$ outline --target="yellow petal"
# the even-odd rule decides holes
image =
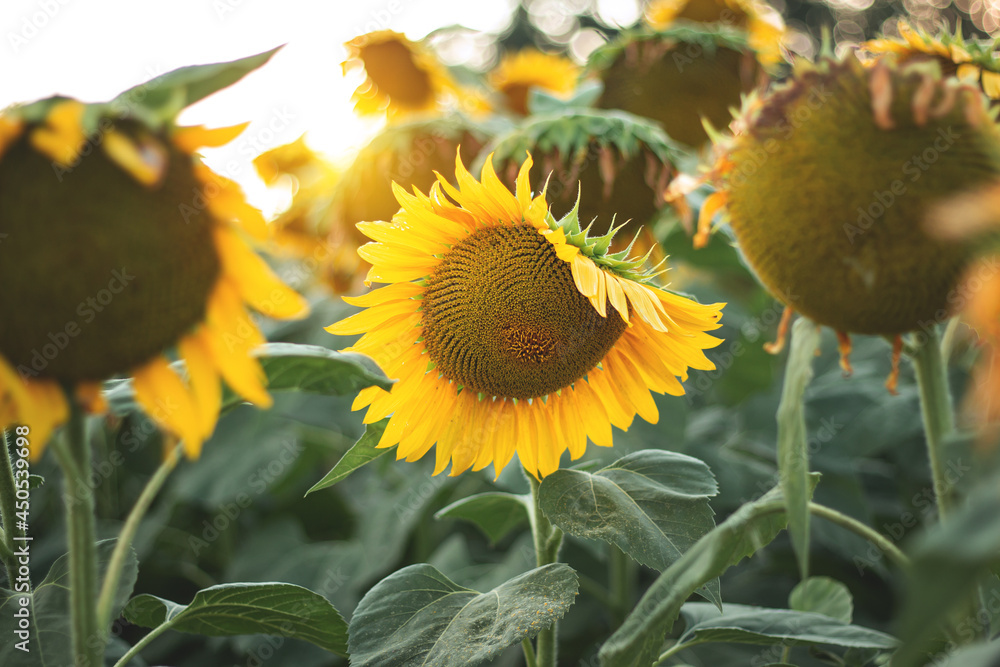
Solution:
[[[294,290],[283,283],[274,273],[263,259],[258,255],[231,229],[226,226],[217,226],[214,231],[216,247],[225,273],[246,303],[263,314],[278,319],[298,319],[306,316],[309,311],[308,302]]]
[[[185,441],[185,452],[193,459],[200,451],[202,440],[202,430],[196,405],[191,395],[180,376],[173,371],[166,359],[160,356],[138,369],[134,375],[134,388],[136,400],[151,419],[162,427]]]
[[[366,294],[358,296],[342,296],[342,300],[351,305],[362,307],[369,307],[383,304],[389,301],[406,299],[423,293],[424,288],[414,283],[397,283],[373,290]]]
[[[0,113],[0,159],[2,157],[7,148],[19,138],[25,125],[21,119],[14,119]]]
[[[150,137],[135,139],[112,128],[106,131],[103,138],[102,147],[107,156],[141,184],[150,187],[160,183],[166,172],[169,157],[165,149],[157,140]]]
[[[50,158],[64,169],[76,164],[87,139],[82,126],[82,121],[86,105],[75,100],[64,100],[55,104],[49,111],[44,124],[33,129],[30,135],[30,140],[34,148]]]
[[[191,394],[198,412],[200,432],[204,439],[208,439],[214,430],[221,410],[221,386],[219,374],[215,367],[210,352],[211,348],[204,328],[200,327],[196,332],[183,338],[178,346],[180,355],[186,362],[191,388]],[[188,452],[189,457],[196,458],[199,452]]]
[[[241,336],[239,330],[233,331],[227,326],[227,322],[219,323],[213,315],[213,301],[210,301],[204,339],[211,353],[213,362],[223,378],[236,393],[261,408],[269,408],[273,401],[265,389],[266,377],[258,361],[248,354],[251,347],[248,343],[247,337]],[[254,330],[258,336],[259,331]]]
[[[177,127],[172,134],[172,139],[175,146],[180,150],[190,154],[196,153],[200,147],[220,147],[232,141],[246,129],[250,122],[246,122],[238,125],[208,129],[204,126],[197,126]]]

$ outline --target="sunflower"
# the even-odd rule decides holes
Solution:
[[[545,53],[533,48],[525,48],[518,52],[507,54],[489,75],[489,84],[505,98],[506,108],[519,115],[528,115],[527,102],[530,89],[538,88],[561,95],[569,95],[574,89],[580,76],[581,68],[566,57],[551,53]]]
[[[665,205],[664,192],[685,152],[651,121],[620,111],[590,110],[579,109],[559,114],[533,117],[516,129],[498,138],[489,150],[495,157],[499,174],[508,186],[513,186],[524,156],[529,153],[538,159],[547,182],[547,198],[556,216],[561,216],[573,209],[579,195],[579,208],[595,220],[591,231],[601,236],[609,231],[614,221],[622,230],[615,240],[611,251],[623,250],[634,239],[633,249],[641,255],[652,249],[658,262],[663,257],[651,228]]]
[[[716,23],[740,28],[747,31],[749,45],[758,55],[760,62],[766,66],[773,66],[783,60],[781,46],[786,30],[781,14],[769,5],[758,0],[654,0],[645,9],[645,22],[655,30],[663,30],[678,21],[689,21],[697,23]]]
[[[271,247],[278,257],[297,260],[312,267],[310,272],[326,278],[336,275],[332,267],[339,266],[338,247],[332,246],[327,236],[329,231],[324,221],[329,209],[330,193],[335,188],[340,176],[339,170],[307,146],[304,135],[293,142],[268,151],[255,158],[253,163],[258,173],[267,185],[271,186],[283,181],[292,183],[293,191],[292,203],[272,221]],[[335,280],[330,286],[339,293],[344,286]]]
[[[357,112],[366,115],[388,112],[390,116],[432,111],[436,109],[439,101],[448,94],[458,92],[459,88],[444,66],[423,44],[409,40],[404,34],[390,30],[382,30],[358,36],[345,44],[349,57],[341,64],[345,74],[360,68],[364,70],[366,77],[352,97]]]
[[[197,457],[202,442],[212,433],[220,408],[220,376],[240,395],[261,407],[271,404],[261,367],[249,353],[263,338],[244,308],[247,304],[274,318],[300,317],[308,308],[302,298],[279,281],[247,243],[247,235],[262,238],[267,231],[260,213],[246,204],[237,185],[207,169],[194,153],[199,147],[225,145],[246,126],[214,129],[165,126],[156,130],[106,104],[86,105],[73,99],[51,98],[0,114],[0,231],[5,259],[0,264],[0,309],[11,315],[0,330],[0,428],[19,423],[32,426],[33,457],[39,457],[51,431],[67,418],[68,400],[77,400],[95,411],[101,411],[100,382],[119,373],[133,375],[136,399],[155,422],[184,440],[187,455]],[[166,353],[173,348],[186,363],[186,378],[175,372]]]
[[[574,460],[583,455],[588,438],[600,447],[612,445],[611,425],[627,430],[636,414],[653,423],[659,417],[650,391],[682,396],[688,368],[713,369],[703,350],[722,342],[704,332],[718,328],[722,304],[704,305],[645,284],[650,275],[622,255],[606,254],[612,235],[590,238],[581,230],[575,209],[559,222],[549,213],[544,194],[532,197],[528,177],[531,159],[524,161],[513,194],[500,182],[488,157],[478,182],[456,158],[456,188],[441,176],[427,194],[395,188],[401,209],[391,222],[369,222],[358,225],[374,241],[359,250],[373,265],[368,279],[388,285],[347,302],[368,308],[326,329],[335,335],[366,334],[350,349],[375,356],[390,375],[400,378],[390,392],[363,390],[353,404],[354,409],[368,408],[364,421],[370,424],[391,415],[378,447],[397,446],[397,459],[418,460],[437,443],[435,475],[451,464],[451,475],[493,464],[498,475],[516,453],[525,469],[538,478],[555,471],[566,448]]]
[[[725,205],[731,228],[743,255],[765,286],[788,306],[786,325],[793,309],[838,332],[844,370],[849,372],[850,333],[883,335],[894,339],[894,368],[898,368],[901,334],[944,320],[951,310],[952,294],[970,259],[970,243],[932,239],[920,223],[931,209],[962,191],[995,181],[1000,173],[1000,132],[988,110],[988,101],[977,88],[942,76],[935,63],[899,64],[887,57],[866,68],[850,54],[841,60],[823,57],[817,64],[801,63],[791,80],[762,99],[749,99],[734,125],[734,137],[720,137],[716,147],[719,155],[711,177],[718,189],[702,206],[697,243],[705,243],[713,214]],[[895,371],[888,382],[894,388]]]
[[[722,25],[693,25],[689,27],[673,27],[660,31],[643,30],[623,32],[616,40],[596,49],[588,61],[587,73],[601,79],[604,88],[595,106],[605,109],[618,109],[657,121],[671,138],[689,146],[700,146],[709,138],[702,122],[706,121],[714,127],[725,127],[731,119],[730,108],[739,106],[742,97],[767,79],[742,31]]]
[[[980,255],[968,268],[954,295],[961,319],[973,329],[978,337],[981,354],[976,363],[970,384],[971,388],[965,400],[965,410],[976,423],[985,426],[979,441],[984,444],[1000,435],[1000,336],[1000,245],[997,240],[1000,229],[1000,181],[961,194],[940,204],[927,215],[926,226],[930,234],[948,241],[970,240],[975,243]]]
[[[328,264],[327,282],[334,285],[338,294],[357,290],[370,266],[358,256],[357,249],[369,240],[354,226],[361,221],[390,220],[400,208],[393,191],[393,181],[408,190],[415,187],[425,190],[434,182],[434,171],[448,171],[456,150],[461,146],[463,159],[471,160],[485,143],[487,135],[484,129],[459,114],[440,118],[413,120],[388,126],[358,153],[332,190],[328,211],[322,223],[328,234],[326,241],[337,261]]]
[[[993,100],[1000,100],[1000,62],[993,49],[993,41],[980,42],[963,39],[959,31],[954,35],[944,32],[935,36],[919,30],[901,19],[898,24],[899,38],[883,37],[865,42],[860,45],[860,54],[865,60],[872,61],[885,54],[892,54],[902,63],[932,60],[938,63],[943,73],[977,85]]]

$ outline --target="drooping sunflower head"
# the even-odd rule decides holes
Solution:
[[[860,47],[860,54],[864,62],[875,62],[881,55],[892,54],[901,63],[928,61],[936,62],[944,75],[956,77],[964,82],[979,86],[991,100],[1000,100],[1000,58],[997,58],[992,39],[985,42],[963,39],[960,32],[953,34],[943,31],[936,36],[915,28],[901,19],[898,24],[899,37],[883,37],[865,42]]]
[[[0,309],[15,314],[0,330],[0,427],[27,422],[34,430],[38,456],[50,430],[67,416],[63,389],[73,389],[92,398],[99,395],[96,384],[114,375],[134,374],[136,396],[152,418],[186,441],[188,455],[196,455],[213,428],[219,411],[220,375],[240,394],[259,405],[270,404],[259,365],[247,352],[262,338],[245,311],[245,303],[275,318],[303,315],[307,306],[297,294],[283,285],[246,243],[249,236],[261,237],[266,230],[259,212],[246,204],[237,185],[207,169],[193,152],[199,147],[226,144],[246,126],[213,130],[167,126],[154,128],[108,104],[86,105],[73,99],[53,98],[4,112],[0,117],[0,231],[4,259],[0,264]],[[164,354],[171,349],[187,361],[187,380],[171,369]]]
[[[951,308],[949,296],[969,259],[969,244],[931,239],[921,223],[929,210],[955,194],[996,179],[1000,169],[1000,134],[987,108],[987,100],[977,88],[943,77],[934,62],[900,65],[887,58],[865,68],[850,54],[842,60],[823,59],[817,64],[800,66],[790,81],[765,97],[748,101],[731,137],[720,139],[714,177],[719,191],[707,200],[700,220],[702,232],[715,211],[724,204],[739,247],[763,284],[789,307],[838,331],[895,336],[946,318]]]
[[[404,34],[389,30],[382,30],[358,36],[345,44],[349,56],[342,65],[345,74],[362,68],[366,78],[352,96],[357,113],[369,115],[387,112],[391,115],[402,115],[434,110],[443,96],[458,89],[457,85],[444,66],[423,44],[409,40]]]
[[[486,130],[462,116],[455,115],[442,118],[416,120],[388,126],[357,154],[351,165],[342,175],[332,193],[332,201],[324,224],[329,229],[327,243],[339,260],[330,267],[329,281],[342,287],[341,293],[357,289],[369,266],[357,256],[357,247],[370,240],[355,227],[358,222],[377,220],[390,221],[399,209],[399,204],[393,192],[393,182],[409,191],[415,187],[426,191],[435,181],[434,171],[447,172],[450,168],[459,145],[464,159],[471,160],[486,141]]]
[[[365,334],[351,349],[373,356],[397,382],[390,392],[362,390],[353,408],[367,408],[366,424],[390,417],[379,447],[397,446],[397,458],[412,461],[424,456],[436,443],[436,473],[451,465],[451,475],[493,464],[498,475],[515,454],[532,475],[543,476],[557,469],[564,450],[575,460],[584,454],[588,438],[601,447],[612,445],[611,424],[626,430],[636,414],[655,422],[658,413],[649,391],[681,395],[689,368],[713,368],[703,351],[721,342],[704,332],[717,328],[722,304],[704,305],[648,285],[651,275],[623,254],[609,254],[610,236],[590,237],[582,230],[575,209],[558,222],[549,212],[544,193],[533,196],[529,184],[530,158],[520,169],[513,193],[500,182],[488,157],[478,182],[457,158],[455,188],[442,176],[426,193],[394,187],[401,209],[391,222],[364,222],[358,227],[373,240],[358,251],[372,264],[369,280],[387,285],[348,302],[367,309],[328,328],[335,335]]]
[[[282,257],[300,260],[315,268],[317,277],[326,274],[325,266],[333,259],[326,239],[329,231],[326,216],[329,207],[330,193],[335,188],[340,176],[337,168],[311,149],[306,143],[304,135],[295,141],[268,151],[254,159],[254,166],[265,183],[272,186],[286,180],[291,187],[293,192],[291,204],[271,222],[272,230],[270,248]]]
[[[525,115],[529,113],[527,105],[529,91],[534,87],[560,95],[567,95],[573,91],[579,79],[581,68],[566,57],[557,54],[543,52],[533,48],[526,48],[518,52],[505,55],[495,69],[491,71],[488,78],[490,86],[504,97],[506,108],[519,115]]]
[[[499,174],[508,187],[513,187],[526,155],[530,153],[542,167],[542,179],[547,181],[547,199],[555,216],[567,215],[576,205],[579,195],[579,210],[588,223],[593,220],[592,234],[605,235],[613,225],[624,226],[616,237],[613,250],[621,250],[637,237],[636,253],[640,255],[657,246],[651,227],[664,207],[664,191],[685,151],[652,122],[624,112],[580,109],[565,113],[535,117],[495,141],[488,150],[495,157]]]
[[[725,127],[731,119],[730,108],[740,106],[741,97],[763,81],[763,73],[742,31],[724,26],[673,27],[660,31],[645,30],[624,33],[615,41],[600,47],[591,56],[587,69],[603,82],[604,89],[596,104],[600,108],[617,109],[655,120],[671,138],[689,146],[701,146],[708,137],[703,125],[703,118],[715,127]]]
[[[663,30],[676,23],[684,21],[707,24],[717,24],[738,28],[747,32],[749,45],[758,54],[759,60],[764,66],[772,66],[782,61],[781,45],[786,29],[780,13],[768,4],[759,0],[653,0],[646,8],[644,17],[647,24],[655,30]]]

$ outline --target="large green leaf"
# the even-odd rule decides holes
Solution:
[[[822,614],[781,609],[774,609],[734,604],[727,604],[723,613],[712,605],[703,603],[687,603],[680,609],[687,628],[678,640],[679,644],[693,645],[710,642],[725,642],[767,645],[780,644],[788,645],[821,644],[860,648],[893,649],[898,644],[893,637],[877,631],[843,622]]]
[[[528,505],[531,497],[499,492],[489,492],[475,495],[456,501],[435,513],[435,518],[458,518],[470,521],[477,525],[494,544],[500,540],[515,528],[529,520]]]
[[[267,377],[267,383],[269,391],[298,391],[322,395],[349,395],[367,387],[376,386],[389,390],[393,384],[371,358],[361,354],[335,351],[320,346],[283,343],[267,343],[259,348],[255,353]],[[108,382],[105,386],[105,394],[112,412],[121,416],[138,410],[131,379]],[[223,410],[231,409],[244,401],[226,388],[223,402]],[[176,362],[173,366],[177,372],[184,374],[184,363]]]
[[[644,667],[653,663],[658,656],[666,634],[671,628],[682,605],[690,594],[709,581],[718,577],[730,567],[772,541],[786,525],[785,500],[776,487],[757,500],[746,503],[689,549],[653,583],[622,625],[602,647],[599,653],[602,667]],[[819,476],[812,473],[810,482],[813,489]]]
[[[249,73],[265,64],[281,47],[233,61],[184,67],[166,73],[148,82],[140,84],[121,93],[108,104],[113,108],[123,110],[141,118],[155,128],[173,120],[181,110],[202,99],[237,82]]]
[[[198,591],[190,604],[184,605],[146,594],[138,596],[129,601],[124,611],[125,618],[132,623],[160,631],[165,629],[210,636],[230,636],[252,634],[265,634],[304,640],[338,655],[347,656],[347,624],[326,598],[303,587],[285,583],[232,583],[214,586]]]
[[[808,447],[803,400],[805,390],[812,377],[812,362],[819,344],[820,336],[817,326],[808,319],[800,318],[792,327],[791,348],[787,362],[784,385],[777,415],[778,428],[777,451],[780,485],[787,503],[789,535],[799,564],[800,576],[804,579],[808,577],[810,524],[810,515],[808,505],[811,494],[808,478]]]
[[[388,423],[389,417],[377,422],[366,426],[365,432],[357,442],[352,446],[326,475],[309,489],[305,495],[324,488],[334,485],[345,478],[354,471],[389,452],[392,448],[376,448]]]
[[[409,667],[433,665],[437,667],[470,667],[496,657],[503,649],[550,626],[563,615],[574,602],[578,586],[576,573],[565,564],[557,563],[532,570],[506,582],[484,594],[459,586],[430,565],[416,564],[399,570],[380,582],[368,592],[359,604],[350,624],[350,647],[352,666]]]
[[[995,480],[978,491],[945,521],[934,526],[917,539],[910,550],[912,559],[899,620],[899,634],[902,645],[894,659],[893,666],[905,667],[925,664],[929,651],[936,650],[935,643],[942,640],[942,627],[950,628],[955,634],[953,640],[968,641],[987,628],[988,618],[977,618],[976,586],[1000,561],[1000,495]]]
[[[0,665],[7,667],[63,667],[74,664],[70,640],[69,595],[69,554],[58,557],[43,580],[29,595],[0,589],[0,632],[4,638],[0,643]],[[138,574],[138,562],[134,551],[129,549],[111,608],[112,616],[116,618],[130,596]],[[21,640],[15,633],[18,628],[18,618],[13,615],[22,607],[20,602],[26,596],[29,600],[30,616],[28,653],[15,648]],[[103,576],[117,540],[99,541],[96,546],[99,573]]]
[[[717,494],[718,486],[708,466],[700,460],[679,453],[656,450],[643,450],[629,455],[594,473],[563,469],[548,476],[540,484],[539,501],[548,518],[565,531],[583,537],[604,540],[617,545],[640,562],[662,571],[702,535],[714,526],[713,514],[707,499]]]
[[[658,450],[644,450],[629,455],[594,473],[564,469],[556,471],[542,481],[539,491],[539,504],[551,521],[566,532],[580,537],[603,540],[615,545],[638,562],[661,571],[665,570],[714,526],[714,514],[708,499],[718,493],[718,486],[708,466],[698,459],[678,453]],[[704,593],[712,602],[721,603],[716,581]]]
[[[817,613],[822,614],[846,623],[851,623],[853,614],[853,601],[850,592],[843,583],[828,577],[816,576],[801,581],[792,591],[789,596],[789,607],[796,611]]]

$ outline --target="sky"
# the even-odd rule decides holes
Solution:
[[[476,31],[499,32],[509,21],[515,0],[203,0],[2,0],[0,7],[0,107],[61,94],[92,102],[107,101],[123,90],[181,66],[231,60],[286,45],[267,65],[238,83],[188,108],[179,119],[180,124],[222,126],[252,121],[246,131],[227,147],[205,152],[209,165],[243,185],[251,202],[269,213],[283,206],[282,195],[266,192],[249,163],[255,155],[292,141],[305,132],[309,145],[335,160],[360,149],[380,127],[379,121],[356,118],[349,97],[360,82],[360,72],[345,78],[340,67],[346,54],[342,44],[357,35],[384,28],[399,31],[414,39],[446,25],[459,24]],[[601,14],[624,21],[635,19],[636,0],[600,0]]]

